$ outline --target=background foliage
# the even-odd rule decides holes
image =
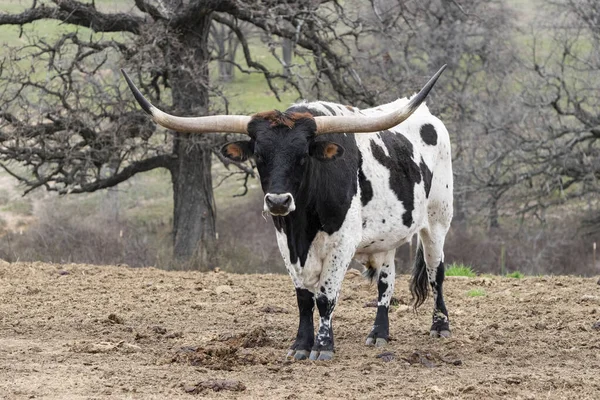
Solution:
[[[600,6],[594,1],[442,0],[423,2],[395,0],[349,1],[325,2],[318,7],[289,8],[286,2],[262,1],[246,7],[232,0],[232,12],[213,12],[209,40],[207,68],[209,79],[196,84],[206,89],[210,113],[252,113],[273,108],[284,109],[295,101],[320,99],[369,106],[411,94],[444,62],[449,66],[427,103],[431,110],[443,120],[452,136],[455,177],[455,218],[446,247],[446,260],[473,266],[477,272],[506,272],[596,274],[600,265],[593,265],[592,242],[600,242],[598,199],[600,171]],[[133,102],[117,70],[126,66],[153,101],[175,112],[171,94],[168,53],[186,54],[186,48],[174,48],[170,24],[160,24],[161,1],[95,1],[95,9],[109,15],[120,14],[148,21],[131,31],[99,32],[46,19],[24,24],[6,25],[6,18],[32,9],[30,1],[0,0],[0,37],[3,43],[0,72],[0,160],[5,170],[0,177],[0,258],[16,259],[201,268],[215,266],[241,272],[283,271],[271,223],[261,215],[262,195],[249,165],[223,165],[213,154],[211,175],[214,191],[216,248],[209,263],[200,258],[185,263],[173,258],[174,199],[171,173],[151,163],[166,161],[179,139],[150,123]],[[409,270],[412,248],[405,246],[397,251],[398,270]],[[113,188],[110,181],[133,165],[146,166],[145,173],[133,173]],[[71,1],[40,1],[34,9],[78,3]],[[199,146],[218,146],[224,138],[210,138]],[[55,193],[92,192],[60,196]],[[258,10],[270,12],[258,18]]]

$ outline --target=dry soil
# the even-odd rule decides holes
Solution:
[[[354,272],[348,274],[334,317],[336,353],[333,362],[290,361],[285,359],[286,349],[291,343],[297,327],[296,299],[290,279],[284,275],[239,275],[220,272],[171,272],[152,268],[134,269],[123,266],[61,265],[37,263],[0,263],[0,398],[95,399],[115,398],[136,399],[205,398],[302,399],[329,398],[460,399],[600,399],[600,290],[596,278],[557,277],[499,278],[447,278],[445,290],[453,331],[452,339],[433,339],[428,336],[430,317],[429,305],[415,314],[408,305],[407,275],[397,278],[396,303],[390,315],[391,343],[384,349],[365,347],[364,342],[374,318],[375,308],[369,306],[376,296],[376,288]]]

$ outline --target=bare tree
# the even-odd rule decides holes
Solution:
[[[0,25],[26,26],[35,20],[52,19],[71,27],[70,32],[56,38],[36,36],[24,29],[29,44],[6,52],[0,66],[0,164],[27,186],[27,192],[40,187],[62,193],[82,193],[112,187],[142,172],[162,167],[170,172],[174,195],[173,238],[175,256],[183,260],[198,254],[207,263],[215,234],[215,205],[212,192],[211,163],[215,148],[225,137],[214,135],[190,135],[157,129],[136,107],[117,70],[123,66],[131,72],[143,92],[158,106],[178,115],[203,115],[229,112],[229,102],[209,79],[209,62],[220,61],[227,77],[231,65],[242,74],[261,74],[276,97],[284,87],[297,91],[298,98],[316,98],[370,106],[412,93],[440,64],[450,65],[437,90],[445,96],[432,96],[431,106],[447,125],[453,137],[458,193],[458,215],[465,219],[475,211],[485,213],[489,226],[496,226],[507,194],[526,178],[514,167],[519,155],[509,151],[519,131],[514,126],[524,117],[521,109],[509,101],[514,58],[510,41],[510,14],[500,0],[429,1],[382,0],[337,2],[324,0],[243,2],[238,0],[134,0],[126,12],[106,12],[92,3],[70,0],[37,1],[20,13],[0,13]],[[254,52],[259,43],[253,35],[261,34],[267,50],[282,67],[268,68]],[[234,58],[236,48],[243,56],[243,63]],[[248,166],[238,165],[246,173],[252,172]],[[13,168],[15,162],[27,169]]]
[[[160,134],[134,106],[119,77],[118,66],[133,69],[145,92],[157,103],[181,115],[205,115],[210,113],[209,49],[208,39],[215,11],[237,13],[243,11],[235,1],[190,1],[168,0],[152,2],[135,1],[135,8],[127,13],[110,13],[99,10],[94,4],[70,0],[57,0],[50,2],[33,2],[32,7],[21,12],[0,14],[0,25],[10,24],[24,26],[34,21],[45,19],[58,20],[73,27],[72,31],[57,38],[31,37],[28,45],[11,50],[3,59],[0,79],[2,130],[0,134],[2,166],[27,186],[26,192],[42,187],[62,193],[90,192],[116,185],[139,173],[163,167],[171,172],[174,201],[173,234],[174,254],[178,259],[188,259],[199,252],[201,262],[208,262],[215,233],[215,210],[211,178],[211,157],[216,138],[211,135],[193,136],[183,133]],[[270,81],[278,77],[248,55],[247,60]],[[27,167],[26,173],[19,173],[9,165],[9,161],[15,161]],[[81,33],[79,27],[88,27],[98,34],[93,35]],[[122,39],[108,38],[108,32],[122,32]],[[163,95],[170,90],[170,100]]]
[[[600,227],[600,218],[597,213],[597,202],[600,186],[600,3],[591,0],[569,1],[553,4],[551,24],[543,20],[543,29],[544,39],[535,34],[530,54],[523,62],[528,71],[523,83],[525,104],[530,108],[532,117],[523,124],[520,147],[525,151],[528,167],[526,171],[531,188],[521,212],[533,214],[544,220],[547,207],[565,204],[570,201],[595,213],[592,218]]]
[[[219,79],[224,82],[232,81],[235,71],[235,59],[239,45],[239,41],[236,35],[225,25],[213,21],[210,32],[210,40],[211,44],[214,48],[213,52],[217,59],[218,63]],[[246,32],[243,36],[249,36]]]
[[[26,193],[41,187],[59,193],[84,193],[115,186],[142,172],[163,168],[170,171],[174,198],[173,229],[174,256],[183,261],[199,254],[202,263],[209,262],[215,236],[215,207],[211,177],[211,159],[215,146],[224,139],[220,136],[158,131],[135,106],[118,73],[118,67],[126,67],[134,76],[144,93],[157,105],[179,115],[203,115],[228,112],[228,104],[209,80],[209,62],[218,57],[211,53],[209,42],[210,29],[216,21],[236,37],[245,60],[243,64],[230,60],[241,72],[262,74],[269,88],[279,97],[279,83],[284,81],[303,97],[309,93],[318,96],[326,92],[351,101],[374,104],[375,96],[363,86],[354,72],[352,58],[346,56],[343,38],[338,37],[334,21],[345,12],[336,2],[310,0],[294,2],[271,0],[251,3],[234,0],[134,0],[127,12],[106,12],[92,3],[72,0],[34,1],[31,7],[22,12],[0,13],[0,25],[15,25],[21,27],[28,44],[5,51],[0,66],[0,165],[27,186]],[[254,56],[248,38],[241,25],[244,21],[271,36],[292,40],[302,51],[298,58],[305,61],[305,66],[288,75],[272,71]],[[55,38],[33,33],[23,28],[38,20],[58,20],[70,31]],[[25,171],[13,167],[14,162],[26,167]],[[249,173],[248,167],[239,166]]]
[[[514,100],[514,80],[517,73],[517,47],[513,45],[514,26],[512,13],[502,0],[484,1],[479,0],[418,2],[389,0],[372,0],[358,11],[365,21],[355,27],[356,37],[361,56],[357,57],[355,65],[358,73],[364,78],[366,86],[377,92],[379,98],[390,100],[414,87],[415,81],[429,69],[441,63],[447,63],[449,67],[440,86],[444,88],[443,96],[435,97],[428,103],[446,124],[452,136],[454,169],[456,177],[455,194],[455,223],[475,220],[493,228],[499,226],[499,214],[506,203],[505,194],[519,182],[514,173],[514,147],[516,126],[523,117],[524,111]]]

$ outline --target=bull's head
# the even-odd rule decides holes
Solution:
[[[317,136],[328,133],[366,133],[382,131],[397,125],[407,119],[423,102],[446,66],[444,65],[405,106],[388,114],[380,116],[314,116],[307,112],[282,113],[277,111],[265,112],[251,116],[229,115],[194,117],[179,117],[168,114],[153,106],[141,93],[122,69],[123,74],[138,103],[152,117],[153,121],[166,128],[187,133],[202,133],[225,132],[248,134],[251,140],[228,143],[221,150],[223,155],[235,161],[244,161],[252,157],[255,159],[264,193],[264,210],[276,216],[284,216],[295,210],[295,198],[310,163],[332,161],[343,155],[344,149],[339,145],[331,141],[319,140]]]

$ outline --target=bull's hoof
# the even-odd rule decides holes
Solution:
[[[325,350],[320,351],[316,350],[312,350],[310,354],[309,359],[313,361],[328,361],[333,359],[334,352],[333,351]]]
[[[430,336],[433,338],[451,338],[451,333],[449,325],[449,321],[447,319],[437,318],[434,315],[434,320],[431,326],[430,331]]]
[[[368,346],[383,347],[387,345],[388,343],[389,342],[385,339],[383,338],[378,338],[368,337],[365,344]]]
[[[309,356],[309,351],[307,350],[295,350],[291,349],[287,354],[287,358],[292,358],[296,360],[304,360],[308,358]]]
[[[450,338],[451,336],[451,331],[446,329],[438,331],[436,330],[431,330],[430,333],[430,337],[435,338]]]

